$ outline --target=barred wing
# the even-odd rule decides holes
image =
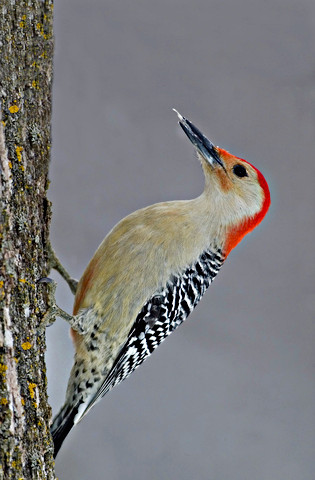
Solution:
[[[224,258],[220,249],[205,251],[194,265],[189,266],[181,275],[172,277],[164,288],[157,292],[146,304],[139,313],[133,326],[130,331],[126,342],[120,351],[112,367],[99,390],[91,400],[84,413],[92,407],[96,401],[131,374],[160,344],[174,330],[185,320],[195,307],[218,272],[224,261]]]

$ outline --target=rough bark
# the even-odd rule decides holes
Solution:
[[[1,190],[0,237],[1,241],[0,262],[0,479],[55,479],[52,455],[53,448],[49,430],[51,412],[47,400],[47,384],[45,372],[45,332],[38,327],[46,310],[46,286],[37,283],[38,279],[48,274],[48,262],[47,251],[50,217],[50,205],[46,197],[51,138],[50,126],[53,41],[52,21],[53,11],[53,0],[27,0],[23,1],[2,0],[0,4],[0,87],[2,119],[0,126]]]

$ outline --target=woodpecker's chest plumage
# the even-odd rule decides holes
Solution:
[[[138,315],[135,322],[130,331],[126,342],[118,355],[99,392],[98,397],[103,396],[112,388],[130,375],[160,344],[174,330],[184,321],[196,306],[210,284],[216,276],[224,261],[224,257],[220,249],[216,247],[203,252],[195,263],[189,266],[179,275],[171,277],[164,288],[160,289],[144,306]]]

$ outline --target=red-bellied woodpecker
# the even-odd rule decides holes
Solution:
[[[270,196],[268,186],[262,174],[249,163],[212,144],[192,123],[177,113],[179,118],[179,124],[195,147],[204,172],[205,186],[203,193],[193,200],[160,203],[136,211],[119,222],[106,237],[99,247],[84,273],[77,288],[72,316],[65,314],[54,304],[49,312],[66,318],[71,325],[71,332],[75,347],[75,358],[68,385],[65,404],[54,420],[51,429],[54,441],[56,455],[64,439],[69,432],[102,396],[127,377],[148,357],[163,340],[187,318],[217,274],[229,253],[245,235],[256,227],[264,217],[270,205]]]

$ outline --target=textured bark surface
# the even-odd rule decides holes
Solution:
[[[1,183],[1,200],[0,235],[1,241],[0,266],[0,479],[55,479],[49,424],[51,413],[47,400],[45,365],[45,332],[39,329],[40,321],[46,309],[46,286],[36,283],[38,279],[48,274],[48,267],[46,249],[48,240],[50,217],[50,206],[46,196],[51,136],[50,130],[53,39],[52,23],[53,1],[22,1],[2,0],[0,8],[0,86],[2,119],[0,127]]]

